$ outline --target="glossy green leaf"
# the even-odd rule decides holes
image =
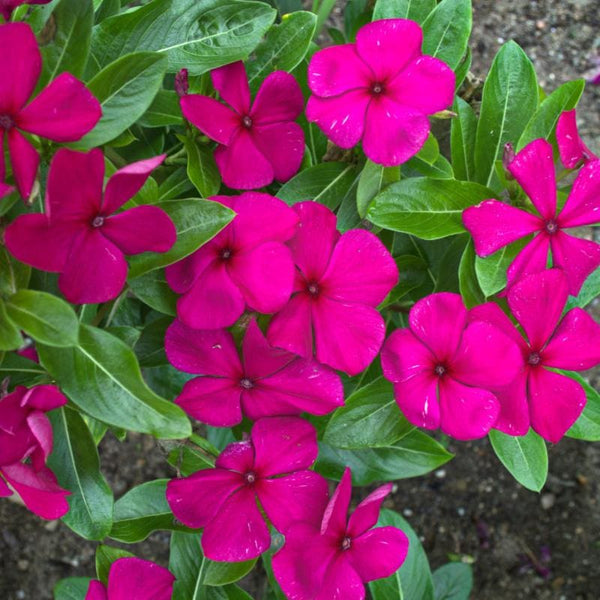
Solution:
[[[221,178],[212,152],[207,146],[198,144],[193,140],[183,136],[183,142],[187,152],[187,173],[190,180],[204,199],[217,194],[220,188]]]
[[[357,207],[358,213],[361,218],[365,217],[369,206],[373,198],[381,191],[389,185],[400,180],[401,176],[400,171],[400,167],[384,167],[367,159],[360,176],[357,189]]]
[[[151,367],[168,364],[165,352],[165,334],[167,329],[174,320],[170,317],[159,317],[145,325],[135,345],[135,352],[138,358],[139,363],[142,368],[147,367]]]
[[[461,87],[469,72],[471,68],[472,62],[472,52],[470,47],[467,47],[465,54],[458,65],[455,70],[455,89],[458,91]]]
[[[373,21],[381,19],[398,18],[411,19],[419,23],[423,23],[432,10],[436,7],[436,0],[377,0],[373,12]]]
[[[210,468],[214,468],[214,458],[203,452],[199,449],[195,449],[190,446],[184,446],[180,445],[170,451],[167,457],[167,461],[183,476],[188,476],[198,471]]]
[[[230,563],[226,562],[222,562],[208,561],[204,573],[203,584],[207,586],[220,586],[236,582],[249,573],[254,567],[257,561],[257,558],[247,561]]]
[[[188,197],[194,188],[193,184],[189,180],[186,169],[187,168],[181,167],[172,172],[160,185],[158,191],[158,202],[184,197]]]
[[[401,255],[396,258],[395,261],[399,271],[399,282],[388,295],[388,296],[380,306],[381,309],[398,301],[408,294],[414,289],[422,285],[427,277],[427,263],[422,257],[411,255]]]
[[[474,111],[471,106],[458,96],[452,109],[457,113],[457,118],[451,120],[451,154],[453,167],[456,178],[465,181],[473,181],[475,173],[474,156],[473,150],[475,145],[477,122],[477,118]]]
[[[95,442],[86,424],[78,412],[66,406],[49,413],[54,433],[53,451],[48,460],[48,464],[55,474],[61,487],[68,489],[71,493],[67,498],[69,505],[69,512],[61,519],[77,534],[89,540],[101,540],[108,535],[112,525],[113,494],[111,489],[101,472],[99,458]]]
[[[47,380],[48,376],[44,368],[37,363],[21,356],[13,352],[6,352],[0,362],[0,380],[7,376],[10,376],[11,385],[26,385],[30,386],[39,383],[43,380]],[[0,340],[4,339],[0,330]],[[2,303],[0,300],[0,313]],[[1,327],[1,316],[0,318],[0,329]],[[21,347],[22,341],[19,345]]]
[[[590,302],[600,295],[600,267],[599,267],[590,274],[584,283],[577,297],[576,298],[570,297],[567,306],[567,310],[576,306],[583,307],[587,306]]]
[[[443,155],[439,155],[433,163],[428,162],[417,155],[406,162],[402,167],[402,171],[405,177],[417,177],[422,176],[437,179],[453,179],[454,175],[452,167],[448,160]]]
[[[0,297],[0,351],[9,351],[19,349],[23,344],[23,340],[20,333],[19,327],[9,318],[4,301]]]
[[[160,89],[148,109],[139,119],[138,124],[144,127],[154,128],[157,127],[165,127],[175,125],[180,125],[184,122],[180,107],[179,98],[175,92],[171,90]]]
[[[391,185],[374,198],[366,217],[375,224],[389,230],[408,233],[423,239],[437,239],[464,232],[462,221],[462,213],[464,209],[495,195],[489,189],[475,183],[427,178],[410,178]]]
[[[181,409],[152,392],[142,378],[135,354],[125,343],[105,331],[81,324],[78,345],[72,348],[57,349],[40,344],[37,347],[42,365],[51,373],[63,391],[74,403],[91,416],[110,425],[153,435],[160,438],[187,438],[191,432],[190,423]]]
[[[459,279],[460,293],[467,308],[471,308],[486,301],[486,298],[479,284],[475,267],[475,263],[476,257],[474,249],[473,242],[470,240],[462,255],[459,266]]]
[[[525,245],[526,241],[519,241],[501,249],[489,256],[484,258],[477,256],[475,260],[475,268],[480,288],[486,297],[489,297],[505,288],[507,281],[506,271],[518,253]]]
[[[467,564],[458,562],[453,562],[442,566],[433,572],[433,579],[435,595],[435,600],[469,600],[473,584],[473,575],[471,566]]]
[[[539,492],[545,484],[548,472],[548,460],[546,442],[531,429],[526,436],[512,436],[493,429],[488,433],[494,451],[501,462],[516,480],[526,488],[532,491]]]
[[[176,316],[176,308],[177,296],[169,287],[165,279],[164,269],[157,269],[146,273],[140,276],[129,280],[129,286],[131,291],[143,302],[155,310],[164,314]]]
[[[95,23],[97,24],[110,17],[119,14],[121,7],[121,0],[101,0],[101,3],[97,6],[95,14]],[[94,0],[94,4],[96,4],[96,0]]]
[[[67,302],[51,294],[32,290],[21,290],[6,301],[6,310],[11,320],[29,335],[38,342],[53,346],[68,347],[76,344],[78,337],[79,322],[74,310]]]
[[[229,223],[234,216],[233,211],[217,202],[198,199],[182,199],[162,202],[156,205],[169,215],[177,230],[177,240],[173,247],[166,253],[146,253],[133,256],[129,259],[129,278],[133,279],[148,272],[173,263],[187,256],[211,239]]]
[[[565,435],[572,438],[588,441],[600,441],[600,393],[595,389],[580,375],[576,373],[564,371],[560,371],[560,373],[578,382],[583,388],[586,394],[587,401],[584,410],[575,423],[568,431]]]
[[[91,578],[85,577],[70,577],[59,581],[54,588],[53,593],[54,600],[85,600],[85,599]]]
[[[97,578],[106,585],[107,585],[110,568],[113,562],[121,558],[134,556],[132,553],[120,548],[113,547],[102,544],[96,548],[95,562]]]

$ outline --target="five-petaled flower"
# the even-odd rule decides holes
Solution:
[[[308,82],[313,95],[308,102],[306,112],[309,121],[314,121],[333,142],[343,148],[352,148],[362,137],[364,153],[373,161],[386,166],[399,165],[418,153],[428,136],[430,129],[428,116],[449,107],[453,101],[456,75],[445,63],[436,58],[422,55],[421,50],[423,35],[421,27],[414,21],[402,19],[387,19],[373,22],[362,27],[357,34],[355,43],[329,47],[314,54],[309,65]]]
[[[202,547],[205,555],[212,560],[233,562],[253,559],[269,548],[271,540],[268,526],[257,504],[258,499],[264,513],[275,528],[281,531],[296,521],[315,523],[320,519],[328,499],[327,481],[320,475],[308,469],[317,458],[318,449],[315,429],[311,424],[297,417],[271,417],[256,420],[248,440],[229,444],[217,459],[216,468],[202,470],[184,478],[171,480],[167,487],[167,500],[176,518],[189,527],[203,528]]]
[[[229,427],[241,422],[243,414],[253,420],[270,416],[299,415],[303,412],[319,415],[327,414],[343,403],[344,396],[341,380],[336,373],[312,359],[301,358],[284,350],[270,346],[253,318],[245,334],[242,346],[243,361],[240,361],[232,335],[225,330],[195,330],[176,320],[167,331],[165,339],[165,349],[170,362],[177,368],[183,371],[203,375],[187,382],[175,402],[191,416],[212,426]]]
[[[437,293],[419,300],[409,312],[409,328],[395,331],[387,340],[382,351],[381,359],[384,376],[394,383],[396,401],[408,420],[415,425],[429,429],[440,427],[447,434],[462,440],[484,437],[494,425],[499,413],[499,402],[489,388],[510,384],[522,367],[522,359],[518,347],[513,340],[488,322],[474,320],[471,313],[466,309],[459,294]]]
[[[552,145],[543,138],[532,142],[519,152],[508,168],[527,194],[538,211],[539,216],[497,200],[486,200],[480,204],[466,209],[463,213],[463,223],[473,237],[477,254],[484,257],[517,240],[534,233],[533,239],[519,252],[507,270],[507,289],[523,276],[546,269],[550,249],[554,266],[563,269],[569,284],[569,293],[577,295],[586,278],[600,263],[600,244],[566,234],[563,229],[600,223],[600,161],[591,161],[580,170],[562,210],[557,211],[557,194]]]
[[[473,308],[471,312],[474,318],[488,321],[513,339],[522,352],[523,367],[518,375],[509,385],[493,390],[500,403],[500,414],[494,427],[511,435],[525,435],[531,426],[537,433],[550,442],[556,443],[579,417],[586,403],[586,394],[580,384],[567,376],[548,370],[554,368],[577,371],[592,368],[600,362],[600,327],[582,308],[574,308],[561,317],[568,298],[568,285],[564,273],[556,268],[524,277],[510,289],[507,299],[510,308],[528,339],[523,338],[510,320],[496,304],[489,303]]]
[[[175,578],[168,570],[152,562],[134,557],[124,557],[118,559],[111,564],[108,576],[108,585],[106,586],[99,580],[91,580],[84,600],[171,600]]]
[[[38,5],[47,4],[52,0],[0,0],[0,15],[2,15],[7,22],[11,17],[12,12],[18,7],[24,4]]]
[[[255,189],[268,185],[274,180],[285,182],[298,171],[304,154],[304,134],[300,126],[294,122],[303,110],[304,101],[300,87],[292,75],[283,71],[277,71],[267,76],[260,88],[252,105],[245,67],[241,61],[211,71],[212,83],[228,107],[210,97],[194,94],[184,95],[179,102],[184,116],[202,132],[219,144],[215,152],[215,159],[225,185],[235,189]]]
[[[178,317],[189,326],[198,329],[215,329],[233,325],[247,307],[266,314],[275,312],[283,307],[290,297],[294,275],[294,267],[290,250],[283,244],[294,235],[298,221],[296,213],[281,200],[263,193],[246,192],[238,196],[215,196],[210,199],[217,201],[235,211],[236,215],[233,220],[224,230],[194,253],[166,269],[166,279],[173,290],[182,295],[177,304]]]
[[[391,483],[381,486],[370,494],[360,503],[347,522],[347,515],[351,498],[351,471],[347,468],[319,523],[295,523],[283,532],[285,536],[285,545],[273,558],[274,575],[289,600],[363,600],[365,596],[364,583],[389,576],[398,570],[406,558],[409,544],[407,536],[396,527],[388,526],[372,528],[377,523],[382,502],[392,489]]]
[[[584,143],[579,134],[576,121],[576,109],[562,113],[558,120],[556,130],[556,137],[560,155],[561,161],[566,168],[573,169],[590,161],[599,159]]]
[[[296,235],[289,243],[297,266],[294,292],[288,303],[271,321],[267,335],[270,343],[304,357],[313,356],[313,332],[316,358],[321,362],[354,376],[367,367],[379,352],[385,336],[385,323],[375,307],[384,299],[398,280],[398,270],[390,252],[375,235],[362,229],[352,230],[340,235],[336,227],[336,216],[329,208],[314,202],[302,202],[293,206],[300,219]]]
[[[17,386],[13,392],[0,399],[0,497],[11,496],[15,490],[29,509],[43,519],[58,519],[68,512],[69,508],[66,497],[70,492],[60,487],[53,472],[46,465],[46,460],[52,451],[53,443],[53,435],[51,423],[45,413],[67,403],[67,398],[53,385],[39,385],[29,389],[22,386]]]
[[[51,162],[46,191],[45,214],[20,215],[5,231],[5,242],[8,249],[17,259],[41,270],[60,273],[58,284],[66,298],[72,303],[96,303],[108,301],[118,296],[124,286],[127,273],[127,264],[123,254],[136,254],[148,251],[167,252],[176,241],[176,230],[171,220],[163,210],[154,206],[141,205],[113,214],[141,188],[153,169],[163,161],[164,155],[134,163],[119,170],[111,176],[103,194],[104,168],[104,155],[98,148],[85,154],[61,148]]]
[[[22,131],[58,142],[70,142],[78,140],[95,126],[102,114],[100,104],[83,83],[68,73],[61,73],[27,105],[28,100],[36,86],[41,70],[41,57],[34,34],[28,25],[21,23],[11,23],[0,26],[0,180],[6,178],[3,147],[6,138],[14,176],[18,190],[24,198],[28,198],[32,190],[39,164],[39,155],[33,145],[23,136]]]

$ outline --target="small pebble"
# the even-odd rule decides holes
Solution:
[[[403,515],[407,517],[409,517],[413,516],[414,513],[413,512],[410,508],[405,508],[403,511]]]
[[[550,494],[543,494],[540,499],[541,505],[544,510],[548,510],[553,506],[555,502],[555,498],[554,494],[548,493]]]
[[[435,476],[440,479],[441,479],[445,478],[446,474],[446,470],[442,469],[435,471]]]

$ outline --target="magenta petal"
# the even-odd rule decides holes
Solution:
[[[244,441],[229,443],[216,460],[215,464],[217,468],[228,469],[243,474],[248,472],[254,470],[254,447],[249,439]]]
[[[0,63],[0,114],[16,114],[31,96],[40,75],[42,61],[35,36],[31,28],[26,23],[7,23],[0,27],[0,55],[2,59]]]
[[[10,489],[4,480],[2,476],[2,471],[0,468],[0,498],[12,496],[14,492]]]
[[[391,382],[402,382],[428,371],[431,375],[436,365],[436,358],[425,344],[421,341],[408,329],[400,329],[393,332],[384,344],[381,354],[381,363],[384,376]]]
[[[218,259],[220,249],[214,240],[204,245],[199,249],[190,255],[179,261],[166,267],[165,274],[167,282],[173,291],[180,294],[187,292],[210,264]]]
[[[527,399],[527,373],[525,370],[508,385],[501,388],[495,389],[493,391],[500,405],[500,412],[494,428],[509,435],[516,436],[526,435],[530,428],[529,407]]]
[[[315,53],[311,58],[308,69],[308,83],[311,91],[318,96],[323,97],[337,96],[351,90],[359,88],[369,88],[373,79],[373,72],[357,54],[355,44],[344,44],[325,48]]]
[[[134,557],[124,557],[113,562],[110,568],[108,580],[108,597],[112,600],[131,600],[138,598],[145,600],[171,600],[175,577],[166,569],[152,562]]]
[[[351,500],[352,484],[352,477],[350,468],[346,467],[342,477],[331,498],[324,512],[321,528],[321,535],[326,534],[332,536],[333,538],[340,539],[345,535],[347,527],[347,515]]]
[[[349,554],[352,566],[360,576],[363,582],[367,582],[377,579],[388,577],[397,571],[405,560],[409,546],[409,541],[407,537],[400,529],[390,526],[386,527],[380,527],[367,532],[357,538],[352,540]]]
[[[600,244],[589,240],[577,238],[558,230],[550,239],[554,267],[562,268],[567,277],[569,288],[569,293],[574,296],[578,295],[585,280],[600,264]]]
[[[33,145],[15,128],[11,128],[8,133],[8,145],[12,166],[14,176],[18,190],[22,197],[26,199],[30,196],[36,176],[40,159],[38,154]]]
[[[222,99],[226,102],[242,115],[248,113],[250,106],[250,92],[245,67],[243,61],[238,61],[210,71],[214,87],[219,93]]]
[[[562,228],[598,224],[600,220],[600,160],[594,160],[582,168],[575,180],[570,194],[559,216],[559,223]]]
[[[523,337],[514,324],[498,305],[492,302],[489,302],[482,305],[475,306],[469,310],[468,317],[468,323],[479,321],[484,321],[489,323],[501,331],[510,338],[520,347],[522,351],[526,351],[528,346]]]
[[[398,382],[394,384],[394,397],[400,409],[409,422],[419,427],[430,429],[436,429],[440,426],[441,418],[438,397],[438,379],[431,373],[421,373],[403,381]]]
[[[293,121],[300,115],[304,107],[304,101],[301,89],[295,78],[290,74],[284,71],[275,71],[267,76],[258,91],[254,101],[250,115],[254,124],[262,126],[271,123],[278,123],[284,121]]]
[[[385,337],[385,324],[383,318],[377,310],[364,304],[347,303],[331,300],[322,294],[312,306],[312,315],[314,328],[316,356],[319,361],[353,376],[364,370],[373,360],[381,348]]]
[[[381,97],[371,102],[366,113],[366,119],[365,132],[363,140],[363,149],[369,159],[386,167],[398,165],[405,162],[420,151],[429,134],[430,128],[429,120],[420,110],[398,104],[390,98],[382,95]]]
[[[398,281],[398,270],[395,262],[389,251],[375,235],[364,230],[357,229],[347,232],[340,237],[333,251],[328,267],[319,284],[321,290],[330,298],[337,300],[349,302],[359,302],[375,307],[383,300]]]
[[[216,329],[233,325],[244,311],[245,301],[240,291],[231,279],[223,262],[212,262],[194,283],[189,291],[179,298],[177,305],[178,316],[185,324],[197,329]]]
[[[317,458],[318,452],[316,429],[308,421],[295,417],[273,417],[257,420],[252,428],[251,437],[255,452],[255,468],[260,477],[267,477],[309,468]]]
[[[507,270],[507,289],[510,289],[513,284],[529,274],[541,272],[547,269],[548,255],[550,247],[550,237],[544,231],[534,236],[534,237],[517,255]]]
[[[556,128],[556,136],[561,160],[564,166],[569,169],[574,169],[580,161],[587,160],[595,156],[584,143],[579,134],[576,121],[576,110],[574,110],[563,112],[559,117]]]
[[[53,385],[37,385],[26,392],[21,402],[21,406],[28,406],[46,412],[65,405],[68,401],[57,386]]]
[[[350,517],[347,530],[347,535],[352,538],[360,536],[376,524],[379,517],[380,510],[384,499],[391,493],[393,484],[389,483],[378,488],[372,492],[363,500],[359,504]]]
[[[211,560],[231,562],[244,561],[257,557],[269,548],[271,541],[269,530],[258,508],[254,491],[249,488],[243,488],[227,498],[215,516],[205,527],[201,542],[204,553]]]
[[[52,140],[56,142],[70,142],[78,140],[91,130],[99,120],[102,115],[102,110],[100,104],[83,83],[68,73],[61,73],[31,102],[19,113],[17,120],[17,126],[26,131]]]
[[[310,357],[313,353],[312,318],[311,313],[311,302],[307,294],[299,293],[292,297],[286,306],[271,319],[267,333],[269,343],[304,357]]]
[[[281,532],[285,532],[288,527],[297,522],[310,523],[317,527],[319,526],[329,497],[327,480],[320,475],[312,471],[299,471],[287,476],[270,479],[262,479],[257,482],[256,489],[259,500],[267,516],[275,528]]]
[[[588,313],[580,308],[574,308],[564,316],[543,352],[543,365],[551,367],[579,371],[592,368],[600,362],[600,327]]]
[[[223,469],[218,468],[199,471],[187,477],[179,479],[174,479],[168,482],[166,492],[166,498],[171,509],[176,518],[187,526],[194,528],[204,527],[211,520],[228,497],[243,485],[243,480],[239,474]]]
[[[416,22],[404,19],[386,19],[367,24],[360,29],[356,37],[356,49],[359,55],[370,67],[379,81],[389,80],[400,72],[421,55],[421,47],[423,36],[421,28]]]
[[[351,564],[349,557],[341,552],[331,563],[323,579],[322,586],[315,600],[363,600],[365,597],[365,589],[360,577]]]
[[[180,395],[175,399],[175,403],[181,407],[187,414],[200,421],[215,427],[231,427],[238,424],[242,421],[242,414],[240,400],[242,389],[237,381],[228,379],[209,377],[199,377],[186,382]]]
[[[101,209],[103,214],[107,216],[113,213],[117,210],[137,193],[145,183],[153,170],[159,166],[163,161],[166,155],[163,154],[149,159],[139,161],[128,165],[115,172],[110,178],[107,184]]]
[[[0,181],[0,199],[1,199],[6,196],[13,191],[13,187]],[[3,149],[1,147],[1,143],[0,144],[0,153],[3,153]],[[3,176],[0,169],[0,180]],[[0,143],[1,139],[3,135],[0,135]]]
[[[38,471],[44,467],[48,457],[52,451],[53,443],[53,432],[51,423],[45,413],[36,410],[30,413],[27,417],[27,424],[38,445],[32,457],[33,468]]]
[[[316,123],[326,136],[338,146],[342,148],[350,148],[356,145],[362,137],[365,124],[365,117],[370,98],[368,92],[362,89],[348,91],[338,96],[323,98],[316,96],[311,96],[308,101],[306,109],[306,114],[308,121]]]
[[[124,287],[127,273],[127,264],[121,251],[97,231],[89,230],[82,233],[72,246],[64,269],[59,278],[59,287],[67,300],[76,304],[97,303],[109,301],[117,297]]]
[[[172,247],[177,238],[176,229],[171,219],[163,210],[156,206],[143,205],[134,207],[107,218],[101,229],[102,234],[115,244],[124,254],[131,255],[146,252],[166,252]]]
[[[544,139],[536,139],[520,151],[509,165],[508,169],[522,187],[544,219],[554,219],[556,211],[556,183],[553,152],[552,145]]]
[[[98,580],[91,580],[84,600],[108,600],[107,591],[104,585]]]
[[[244,361],[244,374],[251,379],[256,379],[270,376],[283,368],[297,357],[293,354],[282,349],[271,346],[253,317],[249,324],[244,337],[242,345],[242,350]]]
[[[530,410],[531,424],[534,430],[545,439],[553,443],[557,443],[578,418],[586,405],[586,394],[582,387],[575,381],[563,375],[558,374],[539,367],[530,370],[528,381],[528,391]]]
[[[260,151],[270,163],[274,172],[274,178],[280,182],[285,182],[298,172],[304,155],[305,145],[304,133],[299,124],[292,122],[255,126],[252,131],[252,138]]]
[[[470,207],[463,211],[462,219],[465,227],[473,237],[476,252],[480,257],[485,257],[495,252],[499,249],[519,239],[540,229],[543,224],[539,218],[525,211],[496,200],[486,200],[477,205]]]
[[[184,117],[200,130],[205,135],[221,144],[227,145],[236,131],[240,126],[240,116],[216,100],[206,96],[192,94],[181,97],[180,104]]]
[[[447,434],[459,440],[468,440],[480,438],[487,435],[496,422],[499,412],[499,404],[495,396],[487,390],[465,386],[448,375],[440,380],[439,391],[439,398],[441,413],[441,428]]]

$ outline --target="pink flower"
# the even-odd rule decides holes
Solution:
[[[215,196],[210,199],[217,201],[235,211],[237,215],[227,227],[208,243],[191,255],[166,269],[167,282],[175,292],[184,295],[178,300],[177,309],[179,318],[190,327],[201,329],[216,329],[233,325],[247,307],[262,313],[272,313],[282,308],[290,297],[294,275],[294,267],[290,250],[283,244],[294,235],[298,219],[294,211],[281,200],[263,193],[244,193],[239,196]]]
[[[166,569],[152,562],[134,557],[126,557],[115,560],[111,565],[108,577],[108,586],[106,587],[99,580],[91,580],[84,600],[171,600],[175,577]]]
[[[52,0],[0,0],[0,13],[4,18],[7,22],[11,17],[11,15],[15,8],[24,4],[38,5],[47,4]]]
[[[252,107],[245,67],[241,61],[216,69],[211,72],[214,87],[229,107],[207,96],[190,94],[181,98],[180,103],[184,116],[202,132],[219,144],[215,152],[215,159],[225,185],[235,189],[255,189],[268,185],[275,179],[281,182],[289,180],[299,169],[304,152],[304,134],[300,126],[293,121],[302,113],[304,101],[300,87],[292,75],[283,71],[277,71],[267,76],[257,93]]]
[[[464,225],[473,237],[478,256],[488,256],[503,247],[530,234],[535,234],[533,238],[519,253],[513,261],[507,271],[507,289],[523,276],[546,269],[549,249],[552,253],[553,265],[564,270],[569,284],[569,293],[577,295],[585,279],[600,263],[600,245],[592,241],[576,238],[565,233],[563,229],[588,225],[600,222],[600,161],[589,162],[579,173],[563,209],[557,212],[556,200],[557,195],[552,146],[547,140],[539,139],[532,142],[519,152],[509,166],[509,170],[522,187],[539,213],[540,217],[497,200],[486,200],[478,205],[466,209],[463,213]]]
[[[50,385],[41,385],[28,389],[20,385],[11,393],[0,399],[0,497],[13,495],[13,490],[17,492],[29,510],[45,519],[58,519],[68,512],[69,507],[65,497],[71,493],[60,487],[52,471],[46,467],[46,461],[52,450],[53,442],[52,426],[45,413],[66,404],[67,400],[57,387]]]
[[[306,112],[309,121],[314,121],[335,144],[343,148],[352,148],[362,139],[364,152],[370,160],[385,166],[399,165],[418,153],[428,136],[431,127],[427,116],[449,107],[453,101],[455,85],[455,74],[442,60],[421,54],[422,30],[416,22],[402,19],[388,19],[369,23],[358,31],[355,44],[347,44],[326,48],[315,53],[309,65],[308,84],[313,93],[308,102]]]
[[[95,149],[86,154],[61,148],[52,159],[48,178],[45,203],[45,214],[20,215],[5,231],[5,242],[8,249],[17,259],[41,270],[60,273],[59,286],[66,298],[73,303],[99,303],[113,299],[120,293],[125,283],[128,268],[123,254],[136,254],[147,251],[162,252],[169,250],[176,240],[175,227],[167,214],[158,207],[141,205],[113,214],[141,188],[153,169],[163,161],[164,155],[134,163],[119,170],[110,177],[103,195],[104,159],[101,149]]]
[[[552,368],[580,371],[594,367],[600,362],[600,327],[582,308],[574,308],[561,317],[568,298],[568,284],[564,273],[556,268],[524,277],[512,287],[508,294],[509,307],[525,333],[527,340],[522,337],[510,320],[497,305],[490,303],[472,309],[473,318],[487,321],[512,338],[521,350],[523,367],[511,383],[494,391],[500,403],[500,414],[494,427],[510,435],[525,435],[531,426],[537,433],[550,442],[557,443],[580,415],[586,403],[586,396],[582,387],[573,379],[547,369]]]
[[[394,383],[396,401],[407,419],[417,426],[432,429],[440,427],[447,434],[461,440],[475,439],[487,435],[497,419],[500,407],[495,395],[488,389],[510,383],[521,369],[522,361],[518,346],[499,329],[486,322],[473,321],[458,294],[438,293],[419,300],[412,308],[409,315],[409,328],[395,331],[385,343],[381,357],[384,376]]]
[[[398,280],[398,270],[390,253],[376,236],[364,230],[351,230],[340,236],[336,228],[336,216],[326,207],[314,202],[302,202],[293,206],[300,219],[296,235],[289,243],[297,267],[294,293],[285,307],[272,319],[267,335],[270,343],[304,357],[313,356],[313,335],[316,358],[323,363],[352,375],[364,370],[379,352],[385,336],[384,320],[375,308],[386,296]]]
[[[286,415],[299,415],[304,411],[316,415],[325,415],[345,403],[341,379],[331,370],[312,359],[303,359],[283,350],[270,346],[253,318],[248,327],[242,344],[243,362],[239,358],[233,337],[227,330],[193,330],[177,320],[166,331],[165,348],[170,362],[177,368],[186,372],[205,375],[187,382],[175,402],[191,416],[210,425],[220,427],[230,427],[242,421],[242,413],[253,421],[262,417]]]
[[[317,522],[328,499],[328,484],[322,476],[308,469],[316,459],[318,452],[315,430],[311,424],[296,417],[272,417],[258,420],[254,425],[249,440],[233,443],[226,447],[217,460],[215,469],[201,470],[188,477],[170,481],[167,487],[167,500],[176,518],[189,527],[203,528],[202,547],[205,555],[212,560],[232,562],[250,560],[269,548],[271,539],[268,527],[257,504],[258,500],[265,515],[277,530],[283,530],[296,521]]]
[[[409,542],[402,530],[390,526],[373,528],[378,519],[382,502],[392,489],[391,482],[380,487],[366,497],[357,507],[347,523],[347,514],[351,497],[351,469],[346,469],[341,481],[323,514],[321,523],[294,523],[284,531],[285,545],[273,558],[273,568],[276,579],[289,600],[363,600],[365,596],[364,583],[389,576],[398,570],[406,558]]]
[[[13,191],[13,187],[3,182],[0,182],[0,199],[4,198],[6,196]]]
[[[7,138],[13,173],[20,194],[27,199],[31,193],[39,163],[39,156],[33,145],[22,135],[21,130],[57,142],[70,142],[78,140],[95,126],[102,114],[100,104],[80,81],[68,73],[62,73],[40,92],[34,100],[27,104],[40,76],[41,68],[41,57],[34,34],[28,25],[21,23],[11,23],[0,26],[0,181],[5,178],[3,143]]]
[[[583,164],[598,158],[585,144],[579,135],[576,120],[576,109],[562,113],[558,120],[556,130],[556,136],[561,160],[564,166],[569,169],[574,169]]]

